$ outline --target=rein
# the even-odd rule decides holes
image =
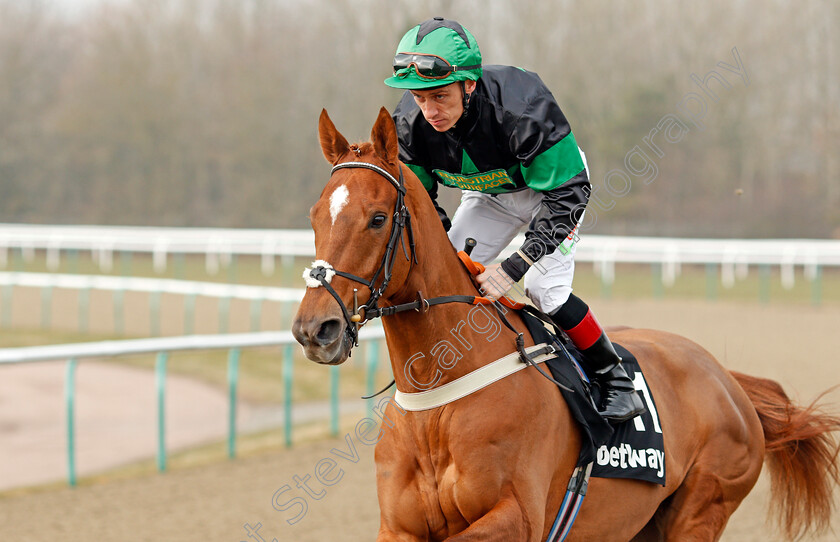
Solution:
[[[516,329],[505,316],[506,311],[499,301],[480,296],[452,295],[425,299],[419,290],[415,301],[393,306],[379,307],[378,303],[391,279],[397,242],[401,244],[405,258],[413,264],[418,263],[410,214],[405,203],[406,191],[402,166],[399,166],[398,178],[380,166],[366,162],[345,162],[334,165],[330,175],[341,169],[359,168],[372,170],[390,182],[398,194],[394,209],[391,232],[382,261],[374,276],[369,281],[350,273],[334,269],[329,263],[318,260],[305,270],[303,276],[311,287],[323,286],[338,303],[347,325],[345,329],[346,339],[352,346],[358,346],[358,334],[360,327],[373,318],[389,316],[409,310],[426,313],[432,306],[449,303],[463,303],[473,305],[493,305],[502,323],[516,334],[516,346],[520,359],[527,365],[534,367],[541,375],[569,392],[573,391],[544,372],[525,349],[524,334]],[[372,293],[364,304],[359,307],[356,295],[358,290],[354,289],[354,305],[352,313],[330,283],[335,274],[366,286]],[[459,253],[459,257],[471,274],[475,275],[483,271],[483,266],[472,261],[466,253]],[[404,228],[408,234],[410,254],[406,249],[402,236]],[[519,309],[526,305],[504,303],[510,308]],[[364,399],[379,395],[392,386],[393,382],[381,391]],[[377,288],[376,283],[381,274],[383,279]]]

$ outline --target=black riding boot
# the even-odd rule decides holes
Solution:
[[[583,363],[587,372],[599,386],[601,390],[601,402],[599,410],[603,417],[614,423],[621,423],[643,413],[646,409],[635,389],[632,381],[621,364],[621,359],[616,352],[606,333],[597,321],[586,303],[576,296],[572,294],[562,307],[550,315],[560,328],[564,330],[583,355]]]
[[[585,364],[590,374],[599,385],[601,390],[601,404],[599,411],[603,417],[615,423],[620,423],[626,421],[643,413],[645,408],[630,378],[621,363],[621,359],[616,352],[606,333],[602,331],[598,340],[590,347],[581,351],[583,355]]]

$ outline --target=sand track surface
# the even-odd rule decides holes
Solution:
[[[355,439],[345,440],[347,427],[339,438],[300,444],[289,450],[276,450],[219,464],[71,489],[67,488],[0,498],[0,540],[51,540],[78,541],[105,540],[145,541],[194,540],[235,542],[253,540],[300,542],[374,540],[379,521],[374,480],[373,449]],[[780,381],[792,398],[808,403],[824,390],[840,383],[840,372],[836,358],[840,340],[835,329],[840,317],[838,307],[807,307],[672,301],[647,301],[641,302],[588,300],[604,324],[621,324],[662,329],[688,336],[711,351],[726,367]],[[787,539],[775,530],[767,511],[769,484],[764,474],[757,487],[732,518],[723,540],[731,542],[783,541]],[[336,461],[333,477],[341,476],[331,487],[316,483],[315,466],[326,457]],[[305,479],[320,497],[306,499],[306,512],[299,506],[278,509],[301,491],[295,484]],[[811,542],[837,541],[840,530],[840,518],[836,514],[831,523],[836,532],[802,539]],[[224,424],[224,416],[207,408],[208,423]],[[836,414],[840,393],[836,391],[824,398]],[[45,461],[33,450],[32,461]],[[37,427],[24,427],[15,431],[36,431]],[[299,520],[291,526],[288,521],[299,514]],[[44,388],[40,393],[62,393]],[[339,457],[332,450],[345,452]]]

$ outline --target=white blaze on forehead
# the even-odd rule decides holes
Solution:
[[[348,202],[349,196],[349,192],[346,186],[342,185],[337,188],[330,196],[330,212],[333,226],[338,215]]]

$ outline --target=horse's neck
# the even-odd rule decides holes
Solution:
[[[384,318],[383,325],[385,329],[394,375],[398,388],[405,392],[417,391],[444,384],[515,350],[515,345],[510,331],[500,323],[495,308],[461,303],[448,303],[431,307],[425,312],[407,311]],[[442,228],[435,228],[417,236],[418,261],[399,293],[399,299],[388,299],[393,304],[413,301],[419,291],[426,298],[456,295],[478,295],[476,288],[451,246]]]

